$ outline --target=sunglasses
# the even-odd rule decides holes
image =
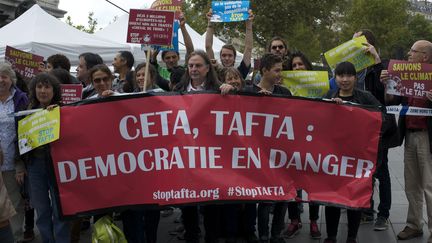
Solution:
[[[270,48],[274,50],[278,49],[282,49],[286,48],[282,45],[276,45],[278,46],[273,46]]]
[[[102,78],[98,78],[94,79],[93,80],[94,83],[107,82],[110,80],[110,77],[106,76]]]

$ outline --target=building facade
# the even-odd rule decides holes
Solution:
[[[64,17],[66,11],[62,10],[58,8],[59,0],[0,0],[0,27],[5,25],[13,20],[35,4],[37,4],[47,12],[55,17],[60,18]]]
[[[411,14],[419,14],[424,16],[427,20],[432,21],[432,2],[430,2],[426,0],[410,0],[410,10],[409,10]]]

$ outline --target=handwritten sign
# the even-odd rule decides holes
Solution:
[[[174,12],[169,11],[151,10],[135,9],[131,9],[129,18],[127,40],[128,43],[133,43],[150,45],[167,46],[171,46],[172,42],[173,33],[174,17]]]
[[[175,19],[178,20],[181,12],[182,10],[183,0],[157,0],[153,2],[150,8],[151,9],[157,10],[174,11],[175,13]]]
[[[336,68],[337,64],[346,61],[351,62],[355,67],[357,72],[375,64],[375,60],[372,55],[364,53],[366,47],[362,44],[368,42],[364,36],[360,36],[349,41],[339,46],[332,49],[324,54],[326,60],[331,69],[333,70]]]
[[[81,84],[62,84],[61,87],[61,91],[62,103],[64,104],[68,104],[79,101],[82,99],[82,92],[83,88]]]
[[[17,72],[23,77],[29,79],[33,78],[37,73],[41,72],[40,65],[43,61],[44,57],[27,52],[8,46],[6,46],[5,60],[11,64],[13,69]]]
[[[52,111],[44,110],[34,113],[19,121],[18,126],[18,137],[19,151],[21,155],[43,145],[47,144],[59,139],[60,121],[60,108],[56,106]]]
[[[426,92],[432,90],[432,65],[424,63],[414,63],[405,61],[395,60],[390,60],[388,68],[388,71],[391,78],[387,83],[387,87],[386,92],[393,95],[410,97],[426,99]]]
[[[292,94],[296,96],[309,97],[321,97],[325,95],[329,89],[328,73],[325,71],[283,71],[282,74],[283,80],[283,84],[288,87]]]
[[[247,20],[250,17],[248,12],[250,3],[249,1],[212,1],[212,10],[213,14],[210,22],[235,22]]]

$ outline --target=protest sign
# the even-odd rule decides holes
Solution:
[[[153,10],[135,9],[130,10],[129,18],[127,40],[128,43],[133,43],[151,45],[166,46],[170,46],[172,41],[174,20],[174,12],[168,11]]]
[[[82,99],[82,92],[83,88],[81,84],[61,84],[61,91],[62,103],[64,104],[68,104],[79,101]]]
[[[42,64],[44,57],[40,56],[27,52],[19,50],[10,46],[6,46],[5,56],[5,60],[11,64],[13,69],[17,72],[23,77],[29,79],[33,78],[37,73],[41,72],[40,67],[41,62]]]
[[[250,3],[249,1],[212,1],[212,13],[211,22],[232,22],[245,21],[250,17],[248,12]]]
[[[291,92],[294,96],[311,97],[322,97],[326,94],[329,89],[329,82],[328,73],[325,71],[283,71],[282,73],[283,83]]]
[[[52,111],[44,110],[34,113],[26,117],[18,122],[18,141],[20,155],[26,153],[38,147],[52,142],[59,139],[60,119],[60,108],[56,106]]]
[[[364,69],[375,64],[375,60],[372,55],[365,53],[365,46],[362,44],[368,42],[364,36],[360,36],[349,41],[339,46],[332,49],[324,54],[326,60],[331,69],[334,70],[338,63],[346,61],[351,62],[355,67],[357,72]]]
[[[174,11],[175,13],[175,19],[178,20],[182,9],[183,0],[157,0],[153,2],[150,8],[151,9],[157,10]]]
[[[375,170],[382,118],[381,112],[377,109],[348,106],[299,98],[206,94],[166,95],[143,94],[132,99],[125,97],[110,97],[111,101],[61,108],[62,138],[50,145],[62,213],[65,217],[96,210],[132,205],[147,204],[168,205],[222,200],[227,201],[252,200],[289,200],[296,197],[296,189],[301,188],[308,192],[308,200],[332,203],[355,208],[369,208],[372,191],[372,176]],[[85,126],[77,126],[83,120],[92,120]]]
[[[390,79],[387,83],[386,93],[394,95],[426,99],[426,92],[432,90],[432,65],[424,63],[413,63],[405,61],[395,60],[390,60],[388,68],[388,72],[390,76]]]

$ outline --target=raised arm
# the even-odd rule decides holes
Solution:
[[[207,54],[210,59],[215,59],[214,54],[213,47],[213,43],[214,27],[212,22],[210,21],[212,16],[212,9],[210,9],[206,16],[208,20],[208,23],[206,31],[205,45],[206,51]]]
[[[180,27],[182,32],[183,37],[186,50],[186,54],[185,59],[186,61],[189,56],[194,50],[194,48],[193,43],[189,34],[186,27],[186,20],[184,16],[183,11],[180,15],[179,19],[180,23]]]
[[[245,47],[243,55],[243,61],[246,66],[249,67],[251,63],[252,52],[253,44],[253,32],[252,28],[254,16],[252,10],[249,10],[249,18],[246,22],[245,42]]]

